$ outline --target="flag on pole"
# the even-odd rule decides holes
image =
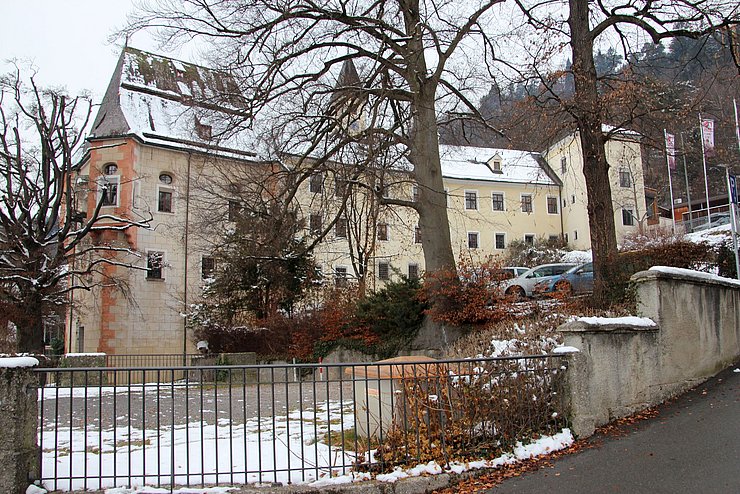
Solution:
[[[666,153],[668,165],[671,170],[676,170],[675,147],[675,135],[665,132],[665,139]]]
[[[714,141],[714,121],[711,119],[701,119],[701,133],[705,156],[709,157],[714,156],[715,152]]]

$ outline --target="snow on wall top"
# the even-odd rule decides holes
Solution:
[[[555,181],[548,175],[537,160],[538,154],[526,151],[465,146],[440,145],[440,154],[443,176],[447,178],[498,182],[527,183],[543,185],[557,185]],[[500,172],[494,170],[494,161],[500,160],[501,168]]]
[[[0,356],[0,368],[22,368],[38,366],[39,362],[36,358],[28,356],[18,356],[12,357]]]

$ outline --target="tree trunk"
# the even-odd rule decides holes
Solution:
[[[432,273],[442,270],[456,268],[451,243],[447,209],[441,169],[436,108],[436,91],[439,81],[429,78],[422,39],[420,9],[418,0],[400,0],[399,5],[404,17],[405,28],[409,38],[407,48],[409,53],[408,58],[407,81],[414,96],[411,107],[413,118],[410,140],[410,158],[414,168],[414,177],[418,185],[419,195],[417,207],[426,271]]]
[[[18,310],[22,312],[21,316],[13,321],[16,325],[17,329],[17,349],[18,353],[44,354],[44,333],[43,314],[41,296],[37,294],[29,296],[26,300],[28,304]]]
[[[588,212],[594,267],[594,299],[597,304],[605,303],[607,297],[606,284],[606,276],[610,264],[617,255],[616,235],[609,177],[609,165],[606,159],[605,143],[602,128],[602,116],[597,87],[597,79],[593,55],[593,35],[589,28],[589,0],[569,0],[570,10],[569,22],[571,33],[571,45],[573,57],[572,69],[575,83],[574,106],[573,110],[580,135],[580,142],[583,159],[583,173],[585,178],[588,203]]]
[[[414,165],[414,175],[419,189],[418,210],[426,272],[432,272],[455,268],[454,254],[452,250],[446,202],[441,169],[436,118],[432,94],[429,105],[421,104],[417,107],[414,132],[412,138],[412,161]]]

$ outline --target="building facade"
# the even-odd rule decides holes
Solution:
[[[239,103],[232,80],[209,69],[125,47],[92,128],[88,147],[80,165],[78,185],[88,191],[82,210],[99,207],[111,217],[152,218],[152,228],[108,231],[92,240],[132,251],[117,261],[134,265],[136,269],[108,264],[104,280],[90,280],[91,290],[75,293],[66,333],[67,351],[118,354],[155,354],[192,353],[195,349],[183,315],[199,299],[204,279],[211,275],[215,266],[211,254],[221,235],[229,230],[235,204],[231,197],[258,184],[258,194],[270,188],[264,184],[278,176],[275,172],[292,166],[289,157],[281,162],[257,157],[256,146],[245,136],[225,133]],[[477,262],[503,255],[514,239],[532,243],[539,239],[565,239],[572,248],[589,249],[585,188],[578,136],[574,133],[543,153],[465,146],[442,146],[440,151],[453,250],[459,258]],[[339,283],[359,277],[370,290],[402,275],[420,277],[425,269],[420,236],[435,233],[421,231],[413,208],[379,205],[371,188],[345,196],[347,178],[335,171],[316,172],[298,186],[293,202],[303,221],[305,238],[320,238],[313,255],[325,276]],[[639,142],[633,135],[609,141],[607,151],[612,168],[615,215],[620,238],[636,228],[646,211]],[[381,189],[384,196],[413,202],[418,191],[406,164],[399,163]],[[343,215],[334,214],[346,199],[348,204]]]

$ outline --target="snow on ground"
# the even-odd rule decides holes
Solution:
[[[352,452],[343,452],[337,446],[341,430],[355,427],[352,401],[339,402],[331,401],[317,406],[315,410],[294,411],[285,416],[248,419],[245,424],[234,424],[225,418],[212,425],[199,422],[143,430],[130,427],[120,427],[108,430],[97,430],[93,427],[60,428],[42,431],[40,439],[42,451],[42,477],[89,477],[86,483],[83,478],[61,479],[57,483],[45,482],[44,487],[57,490],[94,489],[125,486],[136,487],[146,485],[179,484],[243,484],[259,482],[306,483],[335,474],[337,469],[344,474],[340,465],[351,465],[356,459]],[[330,446],[323,441],[331,427],[334,444]],[[260,477],[259,470],[266,472]]]

